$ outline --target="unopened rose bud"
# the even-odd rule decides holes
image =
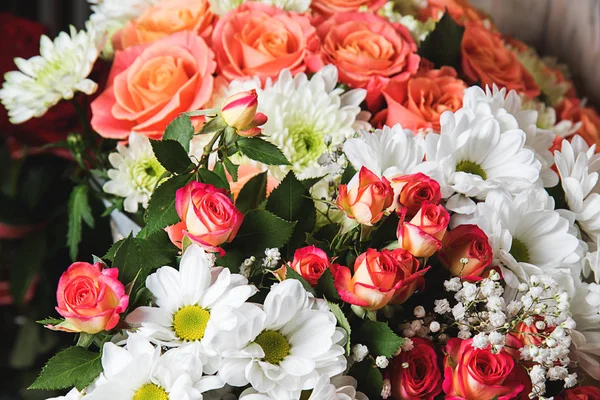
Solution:
[[[244,129],[250,125],[254,119],[258,105],[258,96],[255,89],[238,93],[228,97],[224,102],[221,111],[223,119],[228,125],[240,130]]]

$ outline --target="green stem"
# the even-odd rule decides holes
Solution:
[[[71,101],[74,106],[75,109],[84,131],[84,135],[86,136],[90,136],[91,134],[91,129],[87,116],[87,112],[77,100],[77,96],[76,97],[75,95]]]
[[[201,166],[206,169],[208,168],[209,157],[213,150],[214,145],[219,139],[223,134],[224,130],[220,130],[215,133],[215,134],[211,139],[208,144],[204,147],[200,163]]]

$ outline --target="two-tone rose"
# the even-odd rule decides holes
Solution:
[[[390,380],[392,388],[392,400],[433,400],[442,390],[442,379],[440,369],[438,365],[438,359],[434,345],[430,340],[415,337],[411,339],[413,346],[412,350],[408,351],[403,351],[392,360],[390,371]]]
[[[442,248],[438,255],[440,262],[453,276],[468,277],[481,277],[487,267],[491,264],[493,256],[492,249],[489,244],[487,235],[476,225],[459,225],[445,234],[442,243]]]
[[[442,248],[442,240],[446,232],[450,218],[449,214],[443,206],[425,202],[421,206],[417,214],[408,222],[405,221],[406,208],[400,211],[400,221],[397,228],[397,235],[400,247],[408,251],[416,257],[429,257]]]
[[[421,173],[400,176],[391,179],[391,185],[394,191],[394,201],[392,208],[399,211],[405,208],[407,217],[412,217],[418,213],[424,203],[439,204],[441,200],[441,195],[440,186],[438,182]]]

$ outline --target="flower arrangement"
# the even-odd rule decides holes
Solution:
[[[463,0],[120,0],[90,0],[94,12],[84,30],[40,40],[40,56],[15,60],[18,71],[7,72],[0,97],[14,125],[43,116],[63,100],[73,100],[80,115],[80,130],[49,146],[66,150],[75,184],[68,202],[68,246],[74,263],[63,272],[56,291],[56,315],[39,321],[44,327],[76,336],[76,344],[52,356],[30,388],[71,391],[58,399],[190,400],[194,399],[293,400],[368,399],[600,399],[593,382],[600,380],[600,202],[598,146],[600,117],[577,96],[565,70],[519,41],[502,35],[487,16]],[[82,228],[125,216],[136,230],[116,231],[114,245],[91,263],[79,261]],[[110,62],[107,82],[90,79],[95,64]],[[104,203],[100,214],[90,206],[98,198]]]

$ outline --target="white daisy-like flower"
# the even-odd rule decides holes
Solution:
[[[478,116],[471,108],[463,108],[454,113],[448,111],[441,115],[441,134],[430,133],[425,139],[427,164],[431,163],[435,165],[441,176],[438,180],[443,196],[448,199],[447,208],[460,214],[469,214],[475,210],[475,203],[471,198],[485,201],[488,191],[501,188],[512,194],[516,194],[533,186],[538,179],[541,163],[537,160],[533,151],[525,147],[526,134],[516,126],[510,129],[503,129],[498,119],[488,115]],[[514,118],[505,112],[505,117]]]
[[[582,332],[578,330],[572,330],[571,332],[573,347],[574,349],[572,358],[579,363],[577,365],[593,378],[600,381],[600,332],[594,331],[586,331]]]
[[[75,388],[72,389],[72,390],[68,392],[65,396],[61,396],[57,397],[49,398],[46,400],[79,400],[83,398],[83,394],[82,394]]]
[[[109,343],[104,344],[102,355],[103,372],[94,384],[93,390],[85,396],[85,399],[96,400],[104,400],[159,399],[201,400],[203,391],[213,389],[214,377],[202,377],[202,366],[200,359],[191,354],[174,349],[161,355],[161,348],[154,346],[139,334],[131,334],[128,339],[125,348]]]
[[[243,318],[245,308],[250,306],[244,302],[258,290],[241,275],[230,273],[229,268],[213,267],[214,259],[199,246],[191,244],[184,253],[178,270],[168,266],[162,267],[146,279],[146,287],[152,292],[155,304],[159,307],[139,307],[127,316],[127,322],[139,326],[138,332],[158,344],[171,347],[184,346],[194,347],[211,364],[204,367],[214,374],[218,366],[218,353],[211,347],[211,342],[217,338],[221,340],[227,333],[235,329]]]
[[[340,375],[330,379],[323,374],[317,381],[315,387],[306,398],[308,400],[368,400],[367,396],[356,390],[357,381],[353,377]],[[254,388],[248,388],[240,396],[239,400],[275,400],[275,398],[263,393],[258,393]],[[306,397],[301,397],[303,399]]]
[[[0,92],[0,100],[8,111],[11,123],[19,124],[35,117],[41,117],[53,106],[63,99],[68,100],[72,99],[77,91],[90,95],[97,91],[97,84],[91,80],[87,79],[99,54],[99,50],[94,41],[94,30],[89,23],[86,30],[78,31],[71,25],[69,34],[62,32],[53,40],[44,35],[40,37],[40,55],[29,59],[15,58],[15,63],[19,70],[7,72],[4,76],[4,83]]]
[[[571,142],[563,140],[560,152],[555,151],[555,160],[568,207],[575,215],[577,223],[583,232],[587,234],[593,243],[597,243],[600,239],[600,185],[599,181],[600,161],[600,155],[595,154],[596,144],[590,146],[577,134]]]
[[[533,188],[514,197],[507,193],[497,190],[490,192],[485,201],[477,204],[475,212],[471,215],[454,214],[451,221],[452,227],[462,224],[476,224],[486,233],[494,255],[493,264],[501,267],[504,279],[508,286],[516,290],[520,282],[528,282],[532,275],[541,275],[560,274],[567,265],[575,263],[580,259],[576,251],[579,246],[579,240],[571,234],[569,221],[553,210],[554,206],[552,200],[542,188]]]
[[[347,363],[341,343],[346,339],[344,331],[336,327],[336,320],[331,311],[314,307],[320,305],[311,300],[298,280],[286,280],[273,286],[266,298],[263,307],[256,306],[252,315],[246,311],[246,316],[251,323],[245,326],[240,326],[235,338],[246,343],[238,351],[225,351],[218,375],[228,384],[235,386],[244,386],[249,383],[258,393],[264,393],[279,400],[299,399],[300,391],[314,389],[320,376],[332,377],[344,371]]]
[[[211,5],[211,12],[220,16],[221,16],[232,10],[233,10],[246,1],[244,0],[208,0]]]
[[[518,129],[524,130],[526,136],[525,147],[535,152],[536,157],[541,163],[540,177],[545,187],[553,187],[559,182],[555,172],[550,169],[554,162],[552,154],[549,149],[552,145],[555,134],[550,130],[541,129],[537,126],[538,116],[537,110],[531,109],[524,109],[521,98],[513,89],[507,94],[506,88],[499,89],[495,84],[492,88],[486,87],[485,91],[476,85],[465,90],[463,102],[463,108],[468,108],[474,111],[478,117],[492,117],[498,121],[502,132]]]
[[[522,108],[524,110],[533,110],[537,111],[538,115],[536,124],[538,128],[548,131],[552,131],[556,136],[565,137],[572,135],[581,127],[581,122],[575,124],[571,121],[567,120],[557,121],[556,110],[552,107],[537,99],[529,99],[523,94],[521,94]]]
[[[117,144],[117,151],[110,154],[108,158],[113,168],[108,171],[109,180],[103,186],[103,190],[108,193],[125,198],[124,203],[125,211],[133,213],[137,212],[139,203],[146,208],[151,195],[166,170],[156,158],[149,140],[146,136],[132,132],[129,136],[129,145]]]
[[[595,281],[600,282],[600,253],[599,248],[597,243],[596,246],[596,250],[592,252],[592,251],[586,253],[584,263],[583,261],[582,270],[583,275],[586,279],[592,275]]]

